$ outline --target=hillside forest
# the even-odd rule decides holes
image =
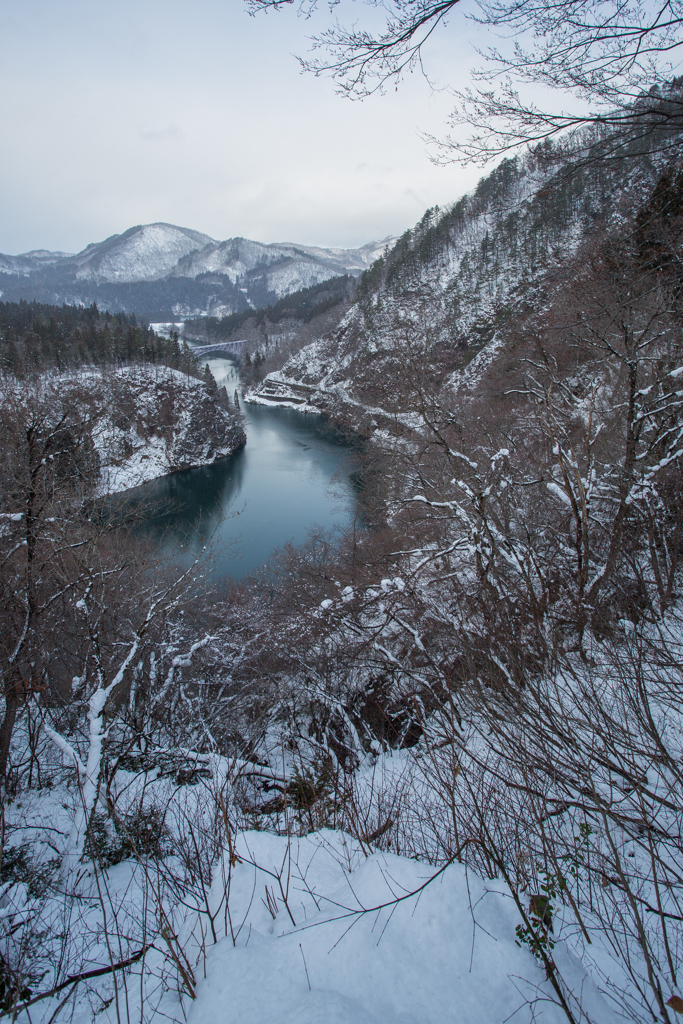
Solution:
[[[64,305],[60,307],[25,301],[0,303],[0,364],[5,372],[15,375],[48,370],[60,371],[88,366],[127,365],[137,363],[161,364],[195,374],[200,367],[186,344],[181,345],[176,331],[168,338],[158,335],[147,325],[138,323],[135,315],[113,314],[107,311],[100,312],[95,304],[89,307]]]

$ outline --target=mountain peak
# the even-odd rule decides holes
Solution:
[[[240,236],[218,241],[207,234],[165,222],[136,225],[88,246],[76,255],[36,250],[18,257],[0,255],[0,289],[7,300],[32,299],[49,302],[90,305],[94,301],[102,308],[146,315],[167,311],[175,316],[221,315],[250,308],[262,308],[294,292],[345,274],[359,275],[380,256],[391,239],[368,243],[356,249],[330,248],[289,243],[264,244]]]

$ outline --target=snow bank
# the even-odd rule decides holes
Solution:
[[[449,865],[429,884],[437,869],[413,860],[381,852],[365,858],[354,839],[337,832],[326,831],[297,840],[254,831],[238,837],[236,850],[242,862],[230,871],[229,901],[232,934],[208,949],[204,979],[199,982],[193,1003],[186,1006],[188,1024],[414,1024],[499,1024],[512,1018],[519,1024],[537,1020],[553,1024],[567,1020],[562,1010],[552,1003],[553,990],[531,954],[515,944],[515,928],[520,919],[514,904],[497,883],[486,884],[460,864]],[[586,1007],[594,1018],[607,1024],[614,1018],[590,979],[560,943],[557,948],[565,977],[582,988]],[[222,903],[229,866],[227,859],[213,884],[212,897],[216,910]]]

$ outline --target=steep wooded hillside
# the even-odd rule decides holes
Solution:
[[[413,411],[403,361],[394,359],[397,350],[409,347],[423,374],[430,373],[436,381],[455,380],[477,356],[469,375],[499,347],[502,328],[527,310],[542,304],[546,279],[590,238],[626,225],[650,195],[660,172],[656,160],[643,152],[635,166],[595,161],[569,161],[545,145],[531,155],[502,162],[473,192],[446,210],[428,210],[416,227],[408,232],[362,276],[356,303],[337,329],[300,350],[280,371],[272,373],[250,396],[253,401],[290,404],[324,411],[365,431],[385,419]]]

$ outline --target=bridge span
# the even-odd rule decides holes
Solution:
[[[198,356],[224,354],[229,356],[238,357],[242,354],[243,349],[247,340],[237,340],[235,341],[227,341],[201,346],[191,346],[192,353]]]

